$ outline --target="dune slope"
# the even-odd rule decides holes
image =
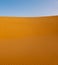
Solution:
[[[25,64],[26,65],[30,64],[28,65],[35,65],[33,64],[38,65],[36,64],[40,65],[40,64],[44,65],[42,64],[46,65],[44,64],[48,65],[46,64],[53,65],[58,64],[58,16],[51,16],[49,17],[35,17],[31,18],[30,16],[30,18],[26,17],[28,18],[22,17],[0,17],[0,65],[5,64],[11,64],[15,65],[13,64],[20,65],[24,64],[23,65]]]

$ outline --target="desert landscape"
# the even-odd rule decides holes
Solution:
[[[49,65],[47,64],[52,65],[57,65],[58,63],[58,16],[54,16],[38,17],[1,17],[0,15],[0,65]]]

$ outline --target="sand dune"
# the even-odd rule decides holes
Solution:
[[[26,17],[28,18],[24,17],[0,17],[0,65],[5,64],[3,65],[7,64],[11,64],[15,65],[13,64],[20,65],[29,65],[27,64],[31,65],[35,65],[33,64],[38,65],[42,65],[40,64],[49,65],[47,64],[52,65],[57,65],[58,63],[58,16],[50,16],[48,17],[28,17],[30,18]]]

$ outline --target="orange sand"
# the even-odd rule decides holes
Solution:
[[[9,64],[7,65],[11,64],[16,65],[14,64],[19,65],[44,65],[42,64],[46,65],[50,64],[48,65],[57,65],[58,63],[58,16],[51,16],[49,17],[41,17],[27,18],[11,17],[0,17],[0,65],[5,65]]]

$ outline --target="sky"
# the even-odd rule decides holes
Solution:
[[[47,16],[54,15],[58,15],[58,0],[0,0],[0,16]]]

